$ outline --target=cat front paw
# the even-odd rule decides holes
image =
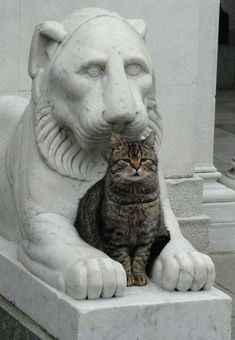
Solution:
[[[110,298],[114,296],[123,296],[125,291],[126,285],[126,273],[123,267],[120,263],[108,258],[92,258],[85,260],[78,260],[67,272],[65,276],[65,285],[66,293],[75,299],[84,300],[82,299],[87,299]]]
[[[127,275],[127,287],[133,286],[135,283],[135,281],[133,275]]]
[[[148,282],[147,276],[144,274],[138,274],[136,275],[127,275],[127,287],[133,286],[134,285],[139,286],[143,286],[147,284]]]
[[[134,276],[134,284],[137,286],[143,286],[147,284],[148,282],[147,276],[144,274],[140,275]]]

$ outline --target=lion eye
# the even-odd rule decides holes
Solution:
[[[126,66],[125,70],[128,76],[132,77],[136,77],[143,73],[143,69],[141,65],[137,64],[128,64],[130,65]]]
[[[103,71],[105,71],[99,66],[97,65],[93,65],[88,67],[83,71],[87,74],[87,76],[94,79],[98,78],[103,75]]]

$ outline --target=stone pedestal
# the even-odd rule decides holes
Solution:
[[[12,307],[0,300],[0,306],[6,313],[18,321],[14,327],[24,327],[28,339],[50,339],[50,336],[63,340],[112,339],[145,339],[172,340],[201,339],[230,340],[230,333],[231,301],[228,296],[216,289],[206,292],[168,292],[151,283],[144,287],[134,287],[128,288],[124,297],[120,298],[86,301],[77,301],[47,285],[26,270],[16,259],[16,245],[0,238],[0,270],[1,274],[0,287],[0,294],[6,299],[12,303]],[[18,309],[29,316],[24,316]],[[28,317],[32,318],[30,322]]]
[[[203,212],[202,205],[203,185],[203,181],[200,177],[194,176],[193,177],[180,179],[169,179],[166,181],[167,185],[167,188],[172,208],[178,220],[180,228],[182,233],[190,242],[196,249],[207,254],[208,250],[209,239],[208,232],[209,218]]]

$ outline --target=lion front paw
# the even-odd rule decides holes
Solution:
[[[121,264],[108,258],[94,258],[86,260],[80,260],[76,262],[74,266],[70,268],[66,274],[65,279],[65,285],[66,293],[72,297],[76,299],[85,299],[110,298],[114,296],[123,296],[126,286],[126,274],[124,269]]]
[[[152,281],[159,284],[163,288],[171,291],[175,290],[184,291],[190,290],[197,291],[202,289],[205,290],[209,290],[213,286],[215,279],[215,268],[213,263],[209,256],[206,255],[199,252],[194,249],[185,252],[181,252],[177,251],[173,252],[172,251],[168,252],[166,247],[155,262],[153,266],[152,277]]]

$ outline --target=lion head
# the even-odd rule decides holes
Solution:
[[[156,110],[155,95],[155,86],[153,66],[144,41],[146,29],[143,20],[126,20],[117,14],[102,9],[88,8],[76,12],[61,24],[56,22],[46,22],[36,27],[31,44],[29,63],[29,74],[33,80],[32,91],[32,102],[34,114],[35,138],[41,155],[50,167],[62,175],[85,180],[87,174],[102,157],[100,151],[107,147],[112,130],[129,138],[138,138],[149,133],[149,130],[156,130],[160,142],[161,135],[160,117]]]

